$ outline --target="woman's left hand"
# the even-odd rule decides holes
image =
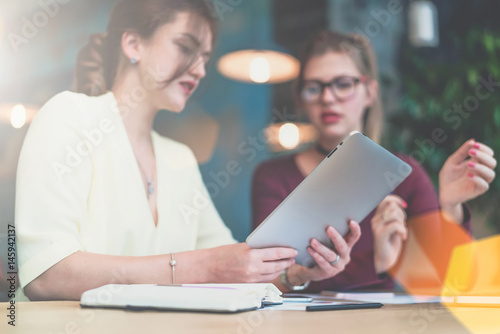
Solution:
[[[359,224],[351,220],[349,223],[350,229],[350,233],[344,238],[332,226],[328,227],[326,232],[328,236],[333,242],[335,247],[335,251],[327,247],[315,239],[312,239],[308,250],[309,254],[313,257],[316,263],[314,267],[310,268],[296,264],[292,265],[287,272],[287,278],[291,285],[301,285],[308,281],[318,281],[333,277],[344,270],[345,266],[350,262],[350,255],[352,248],[360,238],[361,234],[361,230]]]
[[[447,159],[439,174],[439,199],[441,208],[449,214],[459,223],[463,221],[463,213],[462,204],[485,193],[489,188],[489,184],[494,180],[495,176],[494,170],[497,164],[493,151],[489,146],[470,140],[465,143]]]

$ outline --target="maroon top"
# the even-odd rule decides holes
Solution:
[[[304,179],[295,161],[296,155],[289,155],[264,162],[255,169],[252,185],[253,228],[255,229]],[[376,210],[373,210],[360,224],[362,233],[360,239],[353,248],[351,254],[351,261],[346,267],[344,271],[332,278],[317,282],[312,282],[308,290],[312,291],[331,290],[341,291],[359,289],[394,289],[394,281],[387,275],[377,276],[374,266],[374,246],[373,235],[370,222]],[[412,159],[402,154],[395,154],[401,159],[412,166],[412,173],[393,191],[393,195],[398,195],[408,203],[407,214],[408,218],[439,209],[438,197],[431,181],[424,169]],[[467,208],[464,212],[467,229],[470,224],[470,215]]]

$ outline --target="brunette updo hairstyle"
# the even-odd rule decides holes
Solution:
[[[326,30],[322,30],[310,38],[303,46],[299,58],[301,65],[299,75],[295,82],[294,89],[294,96],[296,101],[301,105],[301,99],[300,95],[304,84],[304,71],[310,59],[314,57],[323,55],[328,52],[332,51],[344,54],[351,58],[362,75],[368,76],[371,80],[378,80],[378,74],[376,58],[372,47],[369,41],[361,35],[357,34],[343,34]],[[381,136],[383,121],[382,106],[380,96],[377,95],[371,107],[366,108],[363,119],[363,132],[374,141],[379,142]]]
[[[212,44],[214,44],[217,34],[217,19],[215,15],[213,4],[208,0],[121,0],[113,9],[107,29],[107,33],[95,34],[91,35],[88,44],[79,52],[75,69],[75,77],[76,91],[91,96],[102,95],[112,88],[120,62],[125,56],[122,51],[121,40],[124,32],[131,31],[138,33],[140,37],[146,40],[152,37],[158,28],[163,25],[174,21],[178,13],[190,13],[207,22],[212,36]],[[171,80],[175,79],[187,70],[194,60],[194,55],[192,59],[187,59],[177,70]]]

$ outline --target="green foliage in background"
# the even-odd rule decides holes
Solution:
[[[473,138],[490,146],[496,153],[496,158],[500,159],[500,34],[496,31],[480,29],[472,29],[464,34],[450,36],[451,54],[439,59],[433,50],[423,50],[410,47],[403,47],[402,81],[403,89],[401,110],[389,119],[387,136],[383,141],[394,150],[414,155],[416,159],[421,160],[437,187],[438,173],[447,157],[468,139]],[[481,211],[488,215],[488,224],[500,232],[500,174],[491,185],[488,193],[470,202],[471,209],[476,212]],[[446,140],[439,144],[433,136],[433,131],[441,132],[441,128]],[[493,81],[496,87],[485,87],[484,82]]]

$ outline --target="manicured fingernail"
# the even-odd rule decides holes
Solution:
[[[466,175],[471,179],[475,178],[474,177],[474,175],[470,173]]]
[[[406,201],[402,200],[403,207],[406,209],[407,207],[408,209],[408,205]]]
[[[475,167],[475,163],[471,162],[469,162],[468,165],[469,167],[474,168]]]
[[[312,244],[317,246],[319,243],[316,239],[312,239]]]
[[[480,148],[480,144],[476,143],[473,145],[474,148],[479,149]]]
[[[470,154],[475,156],[476,154],[477,156],[477,152],[474,150],[470,150],[469,152]]]
[[[328,229],[329,232],[333,233],[334,232],[334,228],[331,226],[329,226]]]

